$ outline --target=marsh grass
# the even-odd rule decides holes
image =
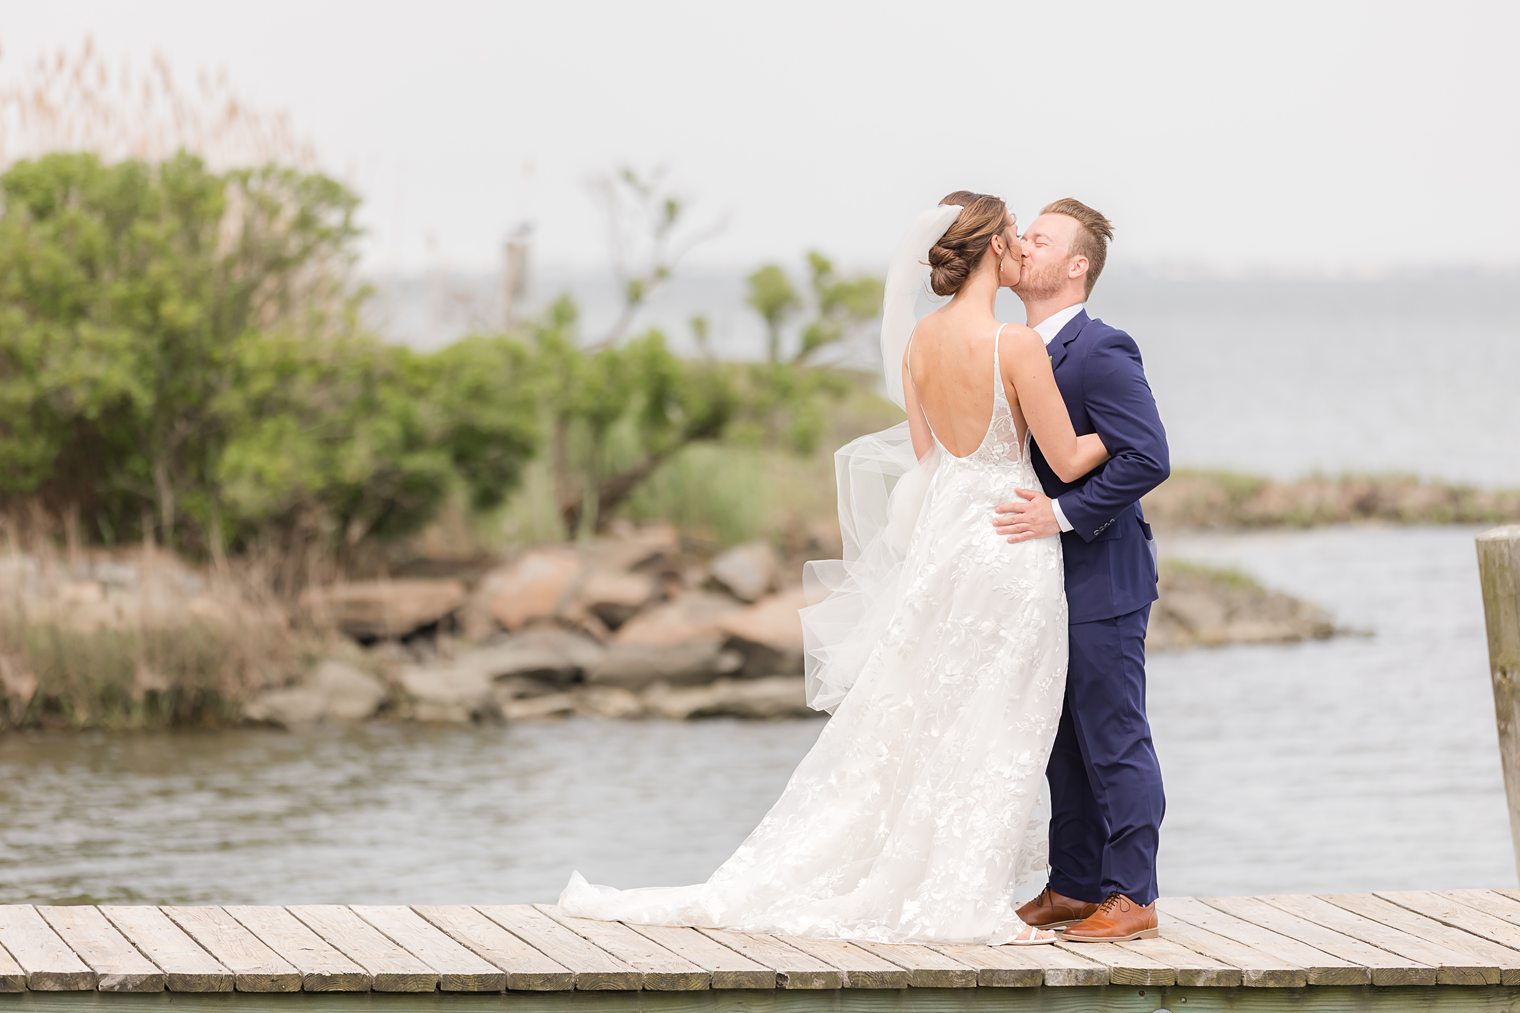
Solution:
[[[291,680],[321,653],[324,635],[293,623],[288,606],[255,574],[254,561],[245,561],[198,573],[154,546],[109,551],[80,548],[69,540],[43,536],[36,528],[23,540],[9,524],[0,527],[0,728],[74,728],[140,729],[228,724],[239,720],[241,702],[257,689]]]

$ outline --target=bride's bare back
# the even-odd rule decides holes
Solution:
[[[915,448],[921,458],[935,439],[956,458],[973,454],[984,441],[995,412],[993,386],[989,381],[996,361],[1020,447],[1030,427],[1048,462],[1060,477],[1070,482],[1107,458],[1097,436],[1076,437],[1041,338],[1032,329],[1020,324],[1000,324],[989,314],[955,307],[953,303],[922,318],[910,338],[904,359],[904,391]]]
[[[1022,325],[1001,325],[989,316],[934,312],[925,317],[916,328],[908,344],[908,367],[917,401],[934,435],[950,454],[966,458],[980,446],[990,426],[994,410],[994,390],[990,381],[994,360],[994,341],[1006,339],[1007,331]],[[1028,426],[1014,385],[1010,380],[1006,354],[996,357],[1003,368],[1000,375],[1016,428],[1019,447],[1023,445]]]

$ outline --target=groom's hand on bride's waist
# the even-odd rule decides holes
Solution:
[[[1058,535],[1060,530],[1050,498],[1037,490],[1016,489],[1016,499],[997,505],[993,525],[998,534],[1007,538],[1010,543]]]

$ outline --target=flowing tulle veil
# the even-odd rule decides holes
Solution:
[[[895,426],[859,437],[837,450],[835,460],[843,559],[813,560],[804,565],[803,581],[806,606],[800,610],[803,632],[806,703],[814,709],[832,713],[845,696],[891,618],[893,604],[900,596],[905,554],[931,476],[940,463],[938,446],[920,460],[915,456],[906,419]],[[891,262],[885,283],[881,343],[886,394],[901,407],[905,406],[901,372],[904,351],[916,321],[917,300],[926,290],[928,252],[961,213],[961,205],[935,205],[918,216]]]

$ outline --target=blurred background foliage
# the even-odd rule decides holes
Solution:
[[[691,321],[700,355],[679,357],[659,330],[634,331],[639,308],[675,268],[669,241],[682,223],[683,204],[658,181],[626,170],[607,184],[616,201],[649,209],[653,255],[618,272],[626,305],[610,333],[589,340],[581,331],[576,304],[562,296],[541,315],[425,353],[387,342],[358,323],[368,290],[355,276],[358,196],[322,173],[274,164],[217,171],[184,149],[159,161],[104,161],[90,152],[54,152],[12,163],[0,177],[0,516],[63,519],[87,541],[107,545],[145,541],[217,563],[253,553],[284,561],[275,577],[284,588],[382,566],[388,552],[423,533],[457,532],[446,552],[494,551],[507,542],[590,536],[619,516],[668,519],[722,544],[798,520],[764,495],[788,471],[787,455],[809,455],[829,436],[838,406],[850,409],[847,429],[893,417],[861,377],[827,365],[828,351],[860,333],[880,307],[879,279],[841,276],[825,256],[812,252],[799,282],[778,265],[763,265],[749,277],[748,302],[770,336],[763,362],[720,361],[708,352],[706,321]],[[813,454],[796,482],[822,484],[816,506],[827,514],[833,485]]]

